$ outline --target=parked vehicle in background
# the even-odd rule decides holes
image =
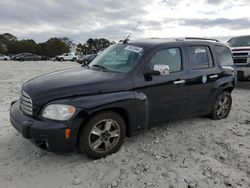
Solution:
[[[55,57],[55,60],[62,61],[77,61],[78,57],[78,56],[73,53],[65,53],[61,55]]]
[[[42,60],[47,61],[51,59],[50,57],[46,56],[39,56],[41,57],[40,60]]]
[[[17,60],[15,59],[19,57],[19,56],[32,55],[34,54],[30,53],[18,53],[20,54],[13,55],[11,56],[11,60]]]
[[[5,61],[10,60],[10,57],[5,55],[0,54],[0,60],[4,60]]]
[[[240,80],[250,80],[250,35],[248,36],[240,36],[231,38],[228,42],[228,43],[231,47],[231,49],[233,53],[234,65],[236,66],[238,78]]]
[[[80,58],[76,61],[80,64],[87,65],[94,60],[97,56],[97,54],[89,54],[82,57],[78,57]]]
[[[16,54],[11,56],[11,60],[14,60],[19,56],[31,54],[32,53],[18,53],[20,54]]]
[[[22,54],[15,57],[15,61],[37,61],[41,59],[41,57],[37,55],[29,53],[27,54]]]
[[[155,124],[162,122],[201,115],[210,117],[215,120],[226,118],[230,112],[232,101],[231,93],[237,81],[231,52],[228,46],[210,39],[187,38],[182,40],[151,39],[134,41],[126,41],[110,46],[87,66],[64,70],[37,77],[25,83],[22,87],[20,99],[12,102],[10,112],[10,120],[13,126],[26,138],[31,139],[44,148],[55,151],[73,151],[75,147],[79,147],[82,152],[93,158],[101,158],[117,151],[122,144],[126,136],[131,136],[140,132]]]

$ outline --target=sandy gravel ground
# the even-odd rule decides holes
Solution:
[[[63,155],[56,154],[44,151],[35,146],[21,136],[11,125],[9,121],[9,108],[11,100],[18,99],[21,85],[27,80],[35,76],[56,70],[72,67],[80,66],[72,62],[0,62],[0,188],[41,188],[45,187],[49,188],[92,187],[97,188],[110,187],[133,187],[137,188],[144,187],[149,188],[153,187],[176,188],[194,188],[198,187],[203,188],[209,187],[213,188],[230,187],[250,187],[250,82],[240,83],[233,93],[233,107],[229,117],[226,120],[216,121],[201,117],[173,122],[152,128],[144,133],[129,139],[127,139],[119,152],[103,159],[94,161],[81,154],[76,152],[71,154]]]

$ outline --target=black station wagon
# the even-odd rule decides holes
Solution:
[[[23,85],[20,99],[11,103],[10,120],[12,124],[24,137],[32,140],[43,148],[58,152],[70,152],[79,147],[80,151],[92,158],[100,158],[115,152],[120,148],[126,136],[129,137],[144,130],[155,123],[195,116],[208,116],[216,120],[226,118],[230,111],[232,102],[231,93],[235,86],[237,74],[233,65],[232,55],[228,46],[212,39],[192,38],[185,38],[181,39],[149,39],[133,41],[124,41],[109,47],[94,59],[89,65],[55,72],[32,79]]]

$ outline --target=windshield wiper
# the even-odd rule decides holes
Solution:
[[[107,69],[107,68],[103,66],[98,64],[94,64],[93,66],[92,64],[92,67],[96,67],[102,70],[103,71],[109,71],[109,69]]]

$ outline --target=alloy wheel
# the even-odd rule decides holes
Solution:
[[[89,144],[92,150],[99,153],[104,153],[108,152],[114,148],[117,144],[120,138],[120,127],[116,121],[112,119],[103,119],[105,120],[100,121],[94,125],[89,135]]]
[[[230,110],[230,104],[231,106],[230,98],[227,96],[223,96],[220,100],[218,104],[218,105],[216,113],[218,117],[222,118],[226,116]]]

